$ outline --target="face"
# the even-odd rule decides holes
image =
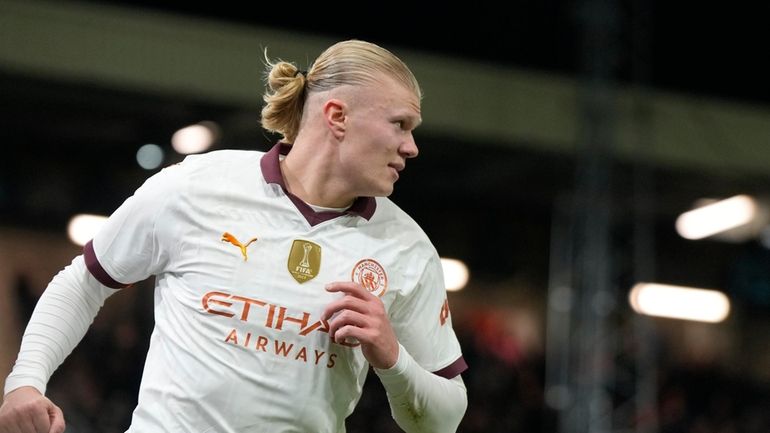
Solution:
[[[406,160],[417,156],[418,151],[412,132],[421,122],[419,98],[409,89],[391,79],[382,79],[369,86],[352,88],[352,95],[345,118],[345,133],[340,145],[340,160],[346,181],[354,196],[389,196],[393,191],[394,185],[406,164]]]

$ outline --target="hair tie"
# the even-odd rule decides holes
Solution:
[[[298,69],[295,73],[294,76],[295,77],[299,74],[301,74],[306,77],[307,73],[307,71],[301,70]]]

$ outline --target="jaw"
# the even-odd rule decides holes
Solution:
[[[366,188],[366,192],[361,194],[362,196],[379,197],[388,197],[393,193],[394,189],[394,182],[389,179],[385,178],[379,178],[369,182],[368,188]]]

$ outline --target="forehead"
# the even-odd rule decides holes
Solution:
[[[363,86],[362,90],[364,94],[363,102],[372,106],[376,106],[389,112],[397,112],[405,115],[418,116],[419,118],[421,108],[419,95],[412,89],[397,80],[384,76],[380,76],[369,85]]]

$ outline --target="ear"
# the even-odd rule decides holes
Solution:
[[[347,104],[339,99],[330,99],[324,103],[323,108],[324,119],[327,126],[336,138],[341,139],[344,135],[346,130]]]

